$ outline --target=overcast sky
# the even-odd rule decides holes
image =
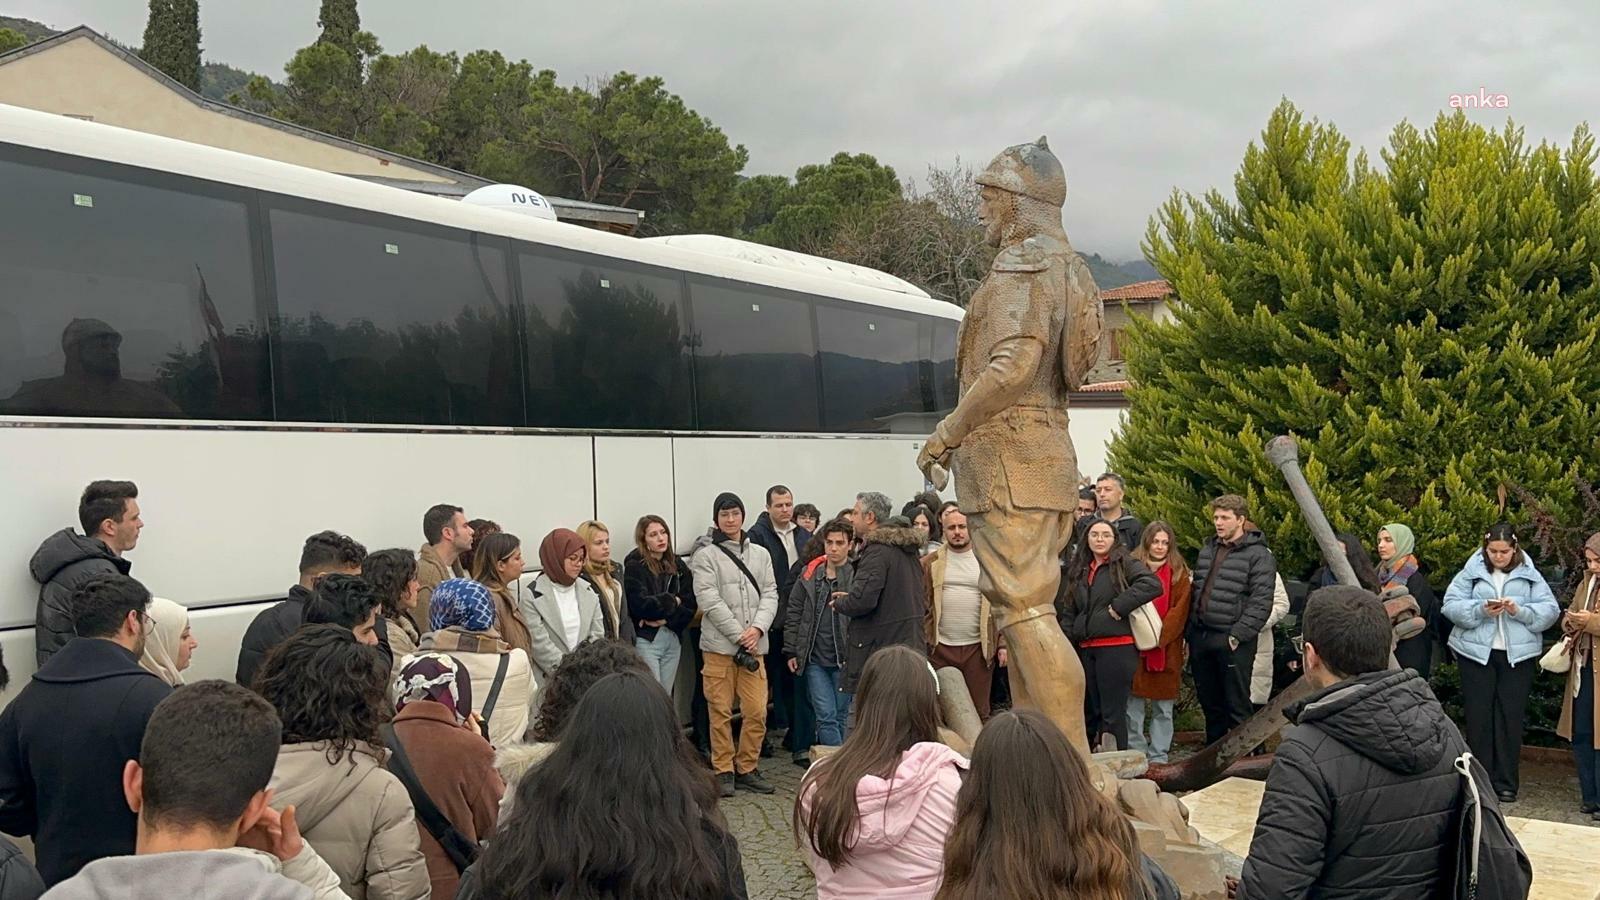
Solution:
[[[842,150],[872,153],[906,177],[960,159],[981,166],[1003,147],[1045,134],[1066,166],[1070,189],[1065,221],[1077,247],[1120,260],[1138,255],[1148,217],[1174,187],[1198,193],[1214,186],[1228,190],[1244,150],[1282,96],[1374,152],[1402,118],[1426,127],[1455,93],[1506,94],[1510,109],[1473,111],[1474,119],[1499,126],[1509,113],[1534,141],[1548,137],[1565,146],[1576,123],[1595,116],[1600,89],[1600,16],[1594,0],[1347,0],[1343,2],[1205,2],[1021,0],[1000,4],[929,0],[610,0],[556,3],[515,0],[365,0],[362,24],[396,53],[422,43],[439,50],[497,49],[575,82],[621,70],[662,75],[668,87],[750,151],[749,173],[784,173]],[[201,0],[204,57],[278,77],[290,54],[316,37],[317,0]],[[0,10],[63,28],[85,23],[131,44],[140,41],[146,0],[0,0]]]

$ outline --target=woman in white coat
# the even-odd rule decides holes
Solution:
[[[605,620],[599,597],[586,581],[580,579],[587,557],[587,543],[571,529],[556,529],[544,538],[538,551],[543,570],[536,580],[531,593],[524,594],[520,602],[532,641],[532,663],[538,685],[545,684],[563,658],[586,639],[605,637]]]
[[[1289,613],[1290,601],[1282,575],[1275,575],[1273,605],[1265,626],[1260,634],[1250,682],[1250,700],[1258,710],[1269,702],[1273,692],[1274,670],[1274,627]]]

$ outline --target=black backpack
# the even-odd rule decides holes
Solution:
[[[1450,888],[1441,896],[1455,900],[1527,900],[1533,878],[1531,862],[1510,829],[1491,792],[1485,788],[1489,783],[1488,773],[1470,752],[1464,752],[1455,760],[1455,767],[1462,780],[1454,830],[1455,840],[1446,850],[1454,856],[1445,862],[1452,877]]]

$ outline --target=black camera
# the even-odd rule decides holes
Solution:
[[[736,651],[733,658],[735,663],[746,670],[751,672],[755,672],[759,671],[762,665],[762,659],[758,656],[752,654],[741,645]]]

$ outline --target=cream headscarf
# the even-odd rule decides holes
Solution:
[[[144,653],[141,659],[141,666],[159,677],[170,686],[176,687],[184,685],[186,680],[178,668],[178,656],[183,632],[189,623],[189,613],[185,607],[173,601],[161,598],[152,598],[147,612],[153,623],[147,637]]]

